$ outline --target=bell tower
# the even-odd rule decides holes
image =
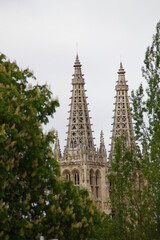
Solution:
[[[95,149],[90,119],[86,94],[86,91],[84,87],[85,83],[83,75],[81,69],[81,65],[77,54],[74,66],[74,72],[72,82],[72,92],[69,115],[69,120],[67,136],[67,141],[63,156],[61,157],[59,149],[59,142],[55,144],[56,148],[56,152],[58,157],[61,169],[61,174],[63,179],[71,181],[78,187],[85,188],[89,191],[90,195],[93,199],[99,206],[101,210],[106,211],[107,207],[106,179],[107,163],[106,149],[104,143],[103,134],[101,131],[100,144],[100,149]]]

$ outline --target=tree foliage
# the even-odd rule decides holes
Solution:
[[[124,146],[125,140],[122,136],[116,140],[115,158],[112,164],[112,171],[108,177],[111,183],[110,195],[112,211],[111,232],[111,239],[140,239],[144,240],[155,239],[160,239],[160,22],[158,22],[156,29],[156,33],[153,37],[153,41],[150,47],[148,47],[145,56],[144,65],[142,69],[142,73],[145,80],[145,84],[140,84],[139,88],[134,92],[132,92],[132,96],[133,116],[135,127],[136,151],[133,151],[132,148],[125,149]]]
[[[133,233],[131,233],[133,230],[132,222],[136,220],[135,211],[135,204],[139,204],[139,195],[140,193],[137,188],[137,181],[139,165],[133,149],[125,147],[126,140],[126,136],[122,135],[116,139],[115,150],[115,154],[114,158],[111,163],[112,171],[108,174],[108,178],[111,184],[110,189],[111,210],[112,220],[112,229],[111,227],[112,235],[112,239],[137,239],[133,237]]]
[[[47,85],[29,84],[35,80],[33,73],[29,69],[21,70],[15,62],[10,62],[5,55],[0,54],[0,224],[0,239],[39,239],[40,235],[44,235],[48,239],[55,237],[59,239],[93,239],[103,220],[103,216],[90,200],[86,191],[77,189],[70,183],[62,183],[59,176],[59,167],[57,162],[53,156],[51,145],[54,141],[54,132],[43,133],[42,125],[47,124],[49,116],[53,116],[56,108],[59,104],[57,100],[52,100],[52,94]]]
[[[135,123],[137,135],[137,140],[139,144],[139,153],[142,148],[143,149],[142,154],[138,156],[141,158],[142,164],[142,170],[145,178],[147,182],[147,186],[144,191],[145,197],[144,203],[147,203],[146,211],[148,214],[146,219],[152,227],[152,239],[160,239],[160,174],[160,22],[158,22],[156,28],[156,33],[153,37],[153,40],[151,46],[147,48],[145,56],[144,65],[142,69],[143,76],[146,81],[146,88],[141,84],[139,88],[136,92],[132,92],[133,112],[133,116]]]

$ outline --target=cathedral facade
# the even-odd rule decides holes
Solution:
[[[67,143],[62,156],[61,153],[58,135],[56,136],[56,140],[54,152],[55,157],[59,162],[63,179],[73,182],[76,186],[87,189],[91,197],[99,206],[102,211],[109,213],[110,211],[110,205],[109,192],[110,184],[107,177],[107,173],[111,170],[111,162],[114,157],[115,139],[123,133],[127,133],[127,144],[129,145],[134,142],[134,135],[128,95],[128,86],[125,77],[125,72],[121,62],[118,74],[118,80],[116,86],[116,100],[115,105],[111,144],[111,149],[108,162],[107,159],[106,149],[104,143],[103,132],[100,133],[100,144],[99,149],[95,149],[94,141],[93,137],[88,108],[87,98],[85,92],[86,92],[84,87],[85,83],[81,69],[81,65],[77,54],[74,66],[74,72],[72,82],[72,92],[69,115],[69,120],[67,136]]]

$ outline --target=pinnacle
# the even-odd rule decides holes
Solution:
[[[78,52],[76,55],[76,61],[79,61]]]
[[[104,133],[103,135],[103,130],[101,130],[100,137],[101,142],[103,141],[103,137]]]
[[[103,132],[101,129],[100,138],[100,146],[99,153],[102,154],[104,155],[102,156],[106,156],[106,151],[104,141],[104,139],[103,135],[104,137]]]
[[[123,69],[123,66],[121,61],[120,64],[120,69]]]
[[[118,74],[125,74],[125,72],[121,61],[120,63],[120,67],[118,71]]]
[[[73,73],[74,78],[72,80],[72,84],[84,84],[83,74],[82,74],[81,70],[81,66],[78,55],[77,53],[76,58],[74,65],[74,75]]]
[[[117,83],[116,90],[120,90],[119,89],[120,86],[124,88],[124,90],[128,91],[126,90],[128,90],[128,85],[126,83],[125,76],[125,72],[121,61],[120,63],[120,67],[118,71],[118,79]]]
[[[100,146],[102,146],[103,145],[104,147],[104,137],[103,130],[101,130],[100,137]]]
[[[55,134],[56,138],[55,145],[54,154],[58,161],[61,157],[61,152],[59,140],[58,135],[58,131],[56,131]]]
[[[80,63],[78,53],[76,56],[75,64],[74,62],[74,67],[81,67],[81,64]]]

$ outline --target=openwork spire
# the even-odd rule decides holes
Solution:
[[[81,72],[81,65],[77,54],[76,59],[74,66],[74,72],[72,82],[73,87],[71,100],[70,109],[70,113],[68,129],[67,143],[65,151],[65,153],[70,151],[73,149],[78,149],[84,147],[87,149],[93,150],[94,149],[94,145],[93,140],[91,127],[89,114],[87,101],[86,98],[84,87],[84,80],[83,76]]]
[[[103,135],[101,132],[100,149],[95,150],[92,133],[90,120],[88,108],[87,99],[85,92],[84,85],[85,83],[81,69],[81,65],[77,54],[74,66],[74,72],[72,82],[72,92],[70,108],[69,115],[69,120],[67,136],[67,142],[66,146],[64,150],[64,154],[60,162],[61,170],[61,174],[64,179],[71,181],[77,186],[81,188],[86,188],[89,192],[89,193],[102,210],[107,212],[107,200],[108,202],[106,191],[106,181],[107,165]]]
[[[125,78],[125,72],[123,68],[122,63],[120,63],[120,67],[118,73],[118,80],[116,86],[116,100],[115,105],[113,126],[111,142],[111,148],[109,160],[110,159],[111,161],[114,155],[115,147],[115,141],[116,137],[118,137],[122,135],[125,135],[126,137],[126,147],[130,146],[134,144],[134,133],[132,121],[132,116],[131,116],[129,100],[128,95],[128,87],[127,82]]]

